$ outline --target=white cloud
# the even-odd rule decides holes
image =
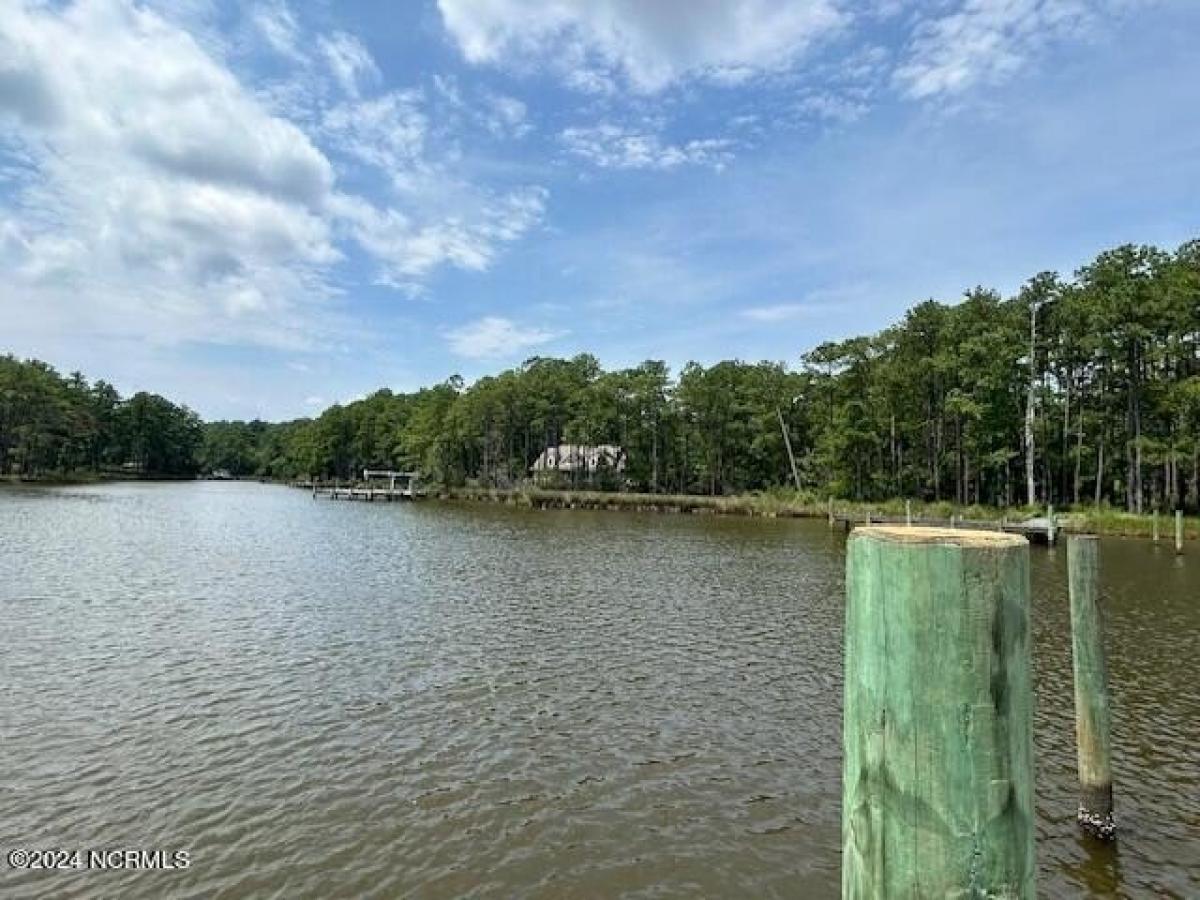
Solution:
[[[444,25],[466,59],[476,65],[497,65],[517,71],[539,68],[555,73],[567,86],[593,93],[614,93],[621,85],[649,94],[691,79],[735,86],[762,75],[793,72],[801,61],[813,64],[808,90],[828,96],[816,82],[829,67],[827,57],[811,54],[815,44],[850,33],[857,39],[875,34],[883,21],[907,43],[903,58],[888,65],[892,81],[907,97],[918,98],[957,94],[976,86],[1002,81],[1025,67],[1047,44],[1064,39],[1077,40],[1105,18],[1154,0],[937,0],[922,4],[906,0],[641,0],[437,0]],[[810,113],[845,121],[860,115],[857,104],[820,108],[817,102]],[[855,51],[838,52],[838,81],[853,76]]]
[[[483,123],[492,134],[498,137],[511,136],[520,138],[528,134],[532,127],[528,120],[528,111],[525,103],[514,97],[489,92],[484,95],[485,111],[483,115]]]
[[[360,198],[345,196],[335,198],[335,207],[357,241],[381,262],[378,282],[415,292],[420,290],[420,280],[436,267],[448,263],[467,270],[482,271],[490,266],[502,245],[518,240],[541,219],[545,208],[546,192],[539,188],[525,188],[500,196],[485,196],[474,201],[471,216],[450,216],[422,224],[394,209],[382,209]]]
[[[608,123],[593,126],[566,128],[559,137],[569,152],[602,168],[623,169],[646,169],[669,170],[685,165],[705,165],[720,170],[732,160],[734,141],[727,139],[697,139],[678,144],[664,143],[660,137],[651,131],[639,131]]]
[[[926,16],[917,23],[908,51],[908,58],[894,73],[895,81],[908,96],[918,98],[958,94],[978,85],[1001,82],[1019,72],[1046,43],[1065,37],[1075,37],[1092,26],[1099,15],[1113,10],[1120,0],[963,0],[951,12]]]
[[[380,78],[380,73],[374,59],[364,45],[355,36],[342,32],[335,32],[332,36],[319,38],[318,45],[334,76],[344,91],[351,96],[357,97],[363,87],[377,83]]]
[[[777,304],[747,308],[741,311],[742,317],[758,323],[777,323],[822,313],[828,310],[828,306],[820,304],[790,303]]]
[[[487,316],[445,333],[445,337],[453,352],[460,356],[473,359],[490,359],[514,356],[532,347],[547,343],[561,336],[561,333],[538,327],[521,326],[506,318]]]
[[[419,164],[425,149],[425,138],[430,123],[423,111],[421,93],[414,91],[394,91],[376,98],[342,103],[326,110],[323,121],[323,131],[339,148],[363,162],[397,174]]]
[[[445,26],[470,63],[518,66],[533,56],[554,65],[571,86],[591,90],[610,90],[616,76],[639,91],[655,92],[684,77],[738,78],[791,66],[813,42],[837,30],[847,19],[834,0],[549,0],[437,0]]]
[[[272,0],[254,5],[250,14],[251,24],[273,50],[282,55],[293,60],[299,60],[303,57],[299,47],[299,28],[296,18],[284,0]]]
[[[808,92],[800,100],[798,106],[801,113],[812,116],[822,120],[834,122],[845,125],[853,123],[863,117],[869,111],[869,106],[864,98],[830,91],[828,92]]]
[[[9,234],[0,261],[10,278],[4,299],[23,312],[17,321],[51,323],[66,315],[82,325],[117,333],[145,333],[160,339],[222,339],[231,322],[255,340],[286,344],[301,340],[289,314],[326,296],[317,273],[338,258],[323,205],[335,179],[330,163],[298,127],[267,112],[191,37],[152,12],[115,0],[91,0],[64,8],[9,4],[0,9],[0,118],[7,119],[31,166],[3,207]]]
[[[245,88],[216,51],[152,9],[124,0],[83,0],[63,7],[30,1],[0,3],[0,267],[6,277],[0,308],[8,334],[54,334],[68,323],[73,333],[167,342],[190,340],[305,346],[331,326],[336,271],[350,239],[378,258],[383,282],[402,276],[407,285],[445,264],[478,271],[490,265],[502,246],[519,238],[543,216],[545,193],[534,187],[499,194],[456,178],[443,162],[430,163],[424,143],[425,125],[418,95],[396,92],[334,106],[307,132]],[[338,186],[344,171],[358,161],[419,183],[370,203]],[[285,49],[296,24],[284,4],[267,9]],[[344,70],[356,87],[366,83],[373,68],[360,62]]]

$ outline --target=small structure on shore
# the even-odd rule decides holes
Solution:
[[[532,464],[531,471],[536,482],[543,484],[566,480],[591,482],[599,475],[621,475],[625,470],[627,457],[623,447],[610,444],[592,445],[570,444],[560,444],[545,449]]]
[[[334,500],[340,499],[374,501],[414,500],[421,496],[418,486],[419,473],[387,470],[363,469],[363,486],[351,486],[343,487],[337,484],[321,488],[315,482],[311,482],[313,497],[323,494]],[[372,483],[384,479],[388,480],[387,486],[376,486]]]

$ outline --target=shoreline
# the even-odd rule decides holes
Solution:
[[[81,472],[72,474],[58,474],[33,476],[23,475],[0,475],[0,486],[19,486],[44,487],[95,485],[94,484],[140,482],[166,482],[170,483],[205,480],[199,476],[189,475],[151,475]]]
[[[446,502],[487,503],[528,509],[645,512],[680,515],[710,515],[760,518],[826,519],[830,514],[830,499],[819,501],[803,494],[763,493],[728,495],[692,495],[535,488],[430,487],[424,498]],[[1084,507],[1056,512],[1060,532],[1094,534],[1107,537],[1152,538],[1155,524],[1153,514],[1135,514],[1109,508]],[[251,482],[296,487],[296,481],[251,475],[215,480],[201,476],[143,476],[108,473],[90,473],[67,476],[0,476],[0,487],[66,487],[109,483],[211,481]],[[911,501],[914,524],[946,522],[952,517],[964,524],[998,524],[1005,519],[1013,523],[1046,514],[1044,509],[1025,507],[958,506],[947,502],[932,503]],[[858,519],[870,516],[893,521],[902,520],[906,512],[904,499],[873,502],[832,499],[834,516]],[[1158,514],[1159,543],[1174,543],[1174,513]],[[1200,540],[1200,516],[1184,516],[1184,541]]]
[[[752,494],[721,496],[629,493],[531,488],[500,489],[486,488],[449,488],[430,492],[430,498],[446,501],[488,503],[531,509],[648,512],[675,514],[740,516],[745,517],[826,519],[829,515],[829,501],[820,502],[801,496],[790,497],[773,494]],[[1117,537],[1152,538],[1153,515],[1085,507],[1056,513],[1060,530],[1066,533],[1086,533]],[[998,524],[1005,519],[1015,522],[1045,514],[1044,510],[1021,507],[1003,509],[979,506],[960,507],[949,503],[912,502],[913,521],[948,521],[952,516],[960,521]],[[906,512],[904,499],[872,503],[833,499],[833,511],[836,516],[902,518]],[[1170,543],[1174,538],[1174,514],[1159,514],[1159,542]],[[1200,539],[1200,517],[1184,517],[1184,541]]]

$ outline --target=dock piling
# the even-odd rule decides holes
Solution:
[[[1029,545],[1025,538],[999,532],[901,526],[875,526],[853,531],[848,548],[845,665],[842,898],[981,896],[1035,898],[1035,878],[1029,618]]]
[[[1176,554],[1179,555],[1183,553],[1183,537],[1184,533],[1183,512],[1180,508],[1175,511],[1175,546]]]
[[[1078,767],[1080,790],[1078,823],[1085,832],[1101,840],[1115,839],[1111,760],[1111,719],[1104,640],[1103,618],[1099,600],[1098,537],[1087,535],[1068,538],[1068,570],[1072,636]]]
[[[1053,505],[1049,504],[1047,511],[1047,520],[1048,524],[1047,531],[1047,540],[1049,546],[1055,546],[1057,535],[1057,525]]]
[[[1160,538],[1159,529],[1158,512],[1156,508],[1152,513],[1152,540],[1154,544],[1158,544]]]
[[[912,518],[911,501],[906,499],[905,503],[905,507],[906,525],[911,527],[912,523]]]

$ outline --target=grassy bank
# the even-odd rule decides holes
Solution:
[[[778,492],[723,496],[626,493],[571,490],[552,490],[530,487],[504,490],[488,488],[464,487],[443,490],[439,495],[443,499],[478,502],[489,502],[524,508],[614,510],[784,518],[825,518],[829,513],[829,500],[801,493]],[[1063,530],[1117,536],[1151,537],[1153,527],[1151,515],[1136,515],[1105,508],[1084,508],[1059,514],[1059,522]],[[930,503],[911,501],[914,520],[946,521],[953,517],[970,522],[1018,521],[1045,514],[1045,509],[1022,507],[999,508],[975,505],[963,507],[944,502]],[[857,518],[873,517],[902,518],[906,510],[903,498],[870,504],[840,499],[832,501],[835,515]],[[1162,540],[1173,540],[1174,526],[1173,515],[1159,515],[1159,530]],[[1185,518],[1185,538],[1200,539],[1200,518]]]
[[[1138,515],[1105,508],[1086,508],[1071,515],[1073,530],[1106,535],[1151,538],[1153,533],[1154,520],[1152,515]],[[1173,512],[1158,514],[1158,529],[1161,541],[1173,542],[1175,525]],[[1184,536],[1186,540],[1200,539],[1200,517],[1184,517]]]
[[[65,474],[59,473],[35,476],[23,475],[0,475],[0,485],[66,486],[92,484],[107,480],[104,476],[96,473],[75,473]]]
[[[195,475],[168,475],[164,474],[144,475],[130,473],[108,472],[77,471],[68,473],[52,472],[35,475],[0,475],[0,485],[61,486],[73,486],[103,483],[143,481],[150,482],[172,482],[197,480]]]

